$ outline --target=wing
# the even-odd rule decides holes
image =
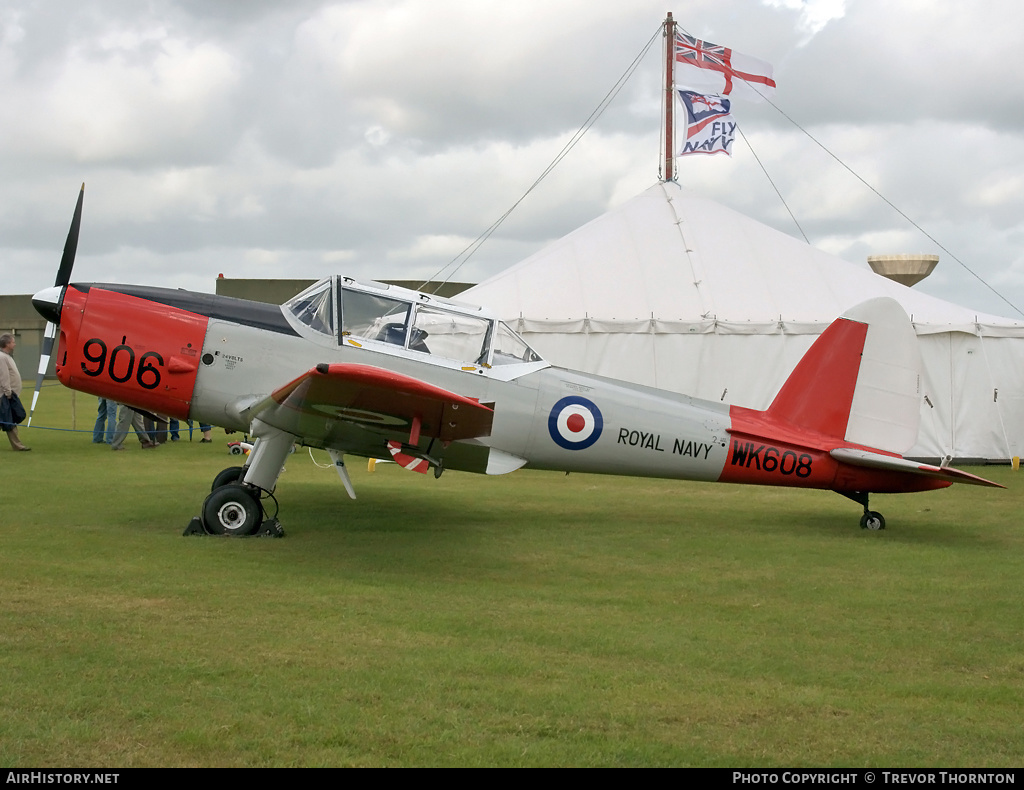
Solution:
[[[358,454],[387,457],[387,441],[397,441],[409,447],[417,447],[422,439],[437,439],[444,443],[490,435],[494,410],[489,406],[412,377],[372,366],[355,364],[320,364],[261,400],[240,411],[249,420],[255,418],[298,437],[310,444],[334,447]]]

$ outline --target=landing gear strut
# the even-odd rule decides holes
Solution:
[[[885,529],[885,520],[881,513],[869,509],[869,492],[837,492],[863,506],[864,511],[860,521],[860,528],[867,529],[876,531]]]

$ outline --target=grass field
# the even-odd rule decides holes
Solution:
[[[699,766],[1018,766],[1024,763],[1024,634],[1022,474],[1001,466],[974,470],[1008,485],[1007,491],[960,486],[940,492],[871,498],[890,528],[878,533],[858,529],[859,506],[832,493],[529,472],[495,479],[448,472],[439,481],[383,464],[372,474],[353,458],[357,502],[349,501],[333,470],[317,468],[304,448],[290,458],[277,490],[285,539],[182,538],[217,471],[233,463],[220,430],[213,445],[182,442],[143,452],[132,437],[122,454],[91,443],[90,435],[22,428],[33,453],[0,452],[0,767],[446,765]],[[38,426],[70,427],[70,393],[48,386],[35,421]],[[91,428],[96,399],[77,395],[78,428]]]

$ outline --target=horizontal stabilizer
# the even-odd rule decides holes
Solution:
[[[851,448],[838,448],[830,451],[830,455],[839,462],[855,466],[908,473],[955,482],[984,486],[1006,488],[1002,485],[952,467],[942,467],[924,464],[909,460]]]

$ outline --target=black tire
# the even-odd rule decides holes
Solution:
[[[885,519],[878,511],[869,511],[862,516],[860,520],[860,525],[862,529],[877,530],[885,530]]]
[[[214,490],[205,500],[202,511],[203,522],[209,532],[222,535],[250,535],[255,533],[262,523],[263,511],[257,495],[252,489],[238,483],[230,483]]]
[[[211,492],[215,491],[219,488],[229,484],[241,482],[245,469],[242,465],[237,467],[229,467],[223,470],[215,476],[211,488]]]

